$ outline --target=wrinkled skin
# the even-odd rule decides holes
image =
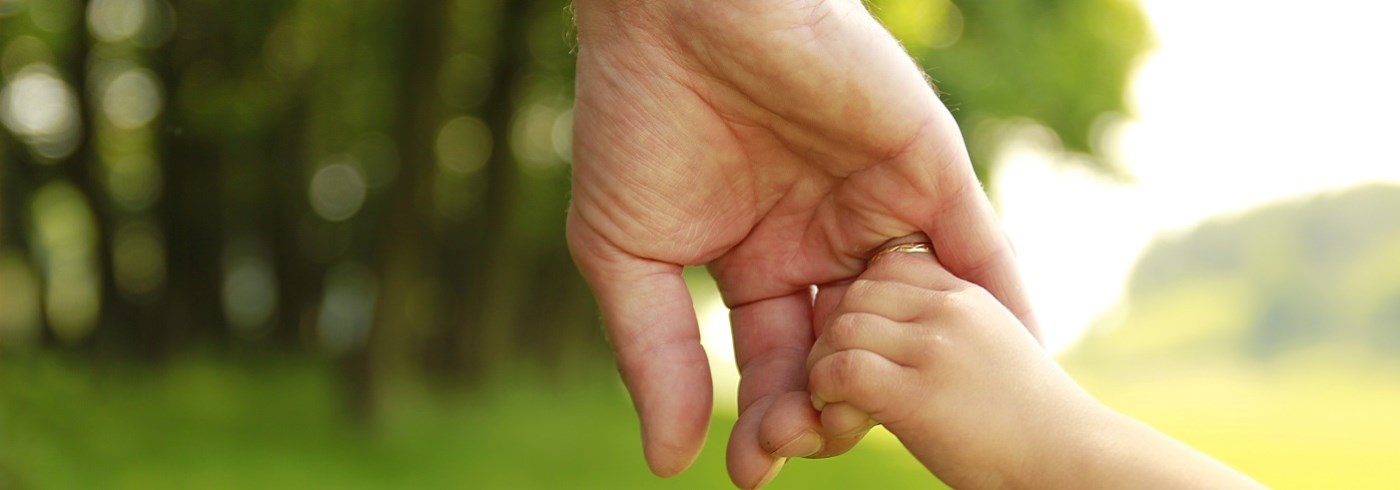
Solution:
[[[567,228],[571,252],[598,298],[622,375],[641,419],[646,459],[655,473],[669,477],[687,468],[703,445],[711,408],[710,375],[690,297],[681,276],[682,266],[708,264],[730,309],[740,373],[739,416],[728,445],[730,477],[742,488],[759,487],[775,474],[786,457],[826,457],[847,451],[863,434],[826,434],[806,392],[805,361],[825,314],[839,302],[845,283],[862,271],[870,251],[892,238],[924,231],[950,272],[985,288],[1035,330],[1008,244],[974,174],[956,124],[913,61],[858,0],[660,1],[582,0],[575,5],[579,35],[573,193]]]

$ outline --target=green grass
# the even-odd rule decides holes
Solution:
[[[716,417],[705,451],[691,470],[668,481],[650,476],[642,459],[635,420],[624,392],[611,376],[578,376],[566,382],[545,383],[532,376],[494,380],[483,394],[444,396],[401,382],[387,396],[379,421],[372,429],[356,428],[346,420],[332,371],[308,361],[219,362],[200,359],[180,361],[161,369],[127,366],[100,367],[44,357],[0,362],[0,488],[33,489],[291,488],[300,489],[454,488],[489,489],[570,488],[729,488],[723,465],[723,444],[733,420]],[[770,488],[930,488],[938,483],[887,437],[877,437],[842,459],[791,462]]]
[[[676,489],[730,487],[723,466],[723,445],[733,421],[722,413],[715,419],[706,449],[691,471],[666,481],[649,475],[640,453],[636,423],[623,390],[610,373],[578,374],[548,382],[539,376],[496,377],[478,394],[441,395],[413,383],[394,383],[374,428],[358,428],[346,420],[334,373],[326,366],[303,360],[217,361],[197,357],[160,368],[80,364],[44,356],[0,362],[0,489],[283,489],[468,488],[472,489],[639,488]],[[1393,488],[1400,479],[1400,387],[1399,367],[1347,366],[1334,355],[1263,366],[1224,362],[1070,362],[1069,371],[1102,400],[1278,488]],[[848,456],[831,460],[791,462],[770,488],[932,488],[939,484],[885,434],[878,433]]]

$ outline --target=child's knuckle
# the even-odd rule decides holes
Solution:
[[[860,305],[868,303],[872,300],[879,297],[882,286],[879,281],[864,279],[858,279],[849,285],[845,294],[844,301],[849,305]]]
[[[837,316],[824,334],[829,345],[837,350],[849,348],[855,345],[860,330],[868,325],[868,314],[856,312],[847,312]]]
[[[960,324],[971,318],[975,318],[986,303],[989,294],[980,288],[970,287],[965,287],[952,290],[939,292],[936,301],[940,317],[953,319],[955,324]]]
[[[861,357],[857,351],[843,351],[835,354],[831,357],[828,370],[833,385],[842,391],[848,391],[858,387],[863,369]]]

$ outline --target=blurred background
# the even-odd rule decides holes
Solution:
[[[637,426],[602,339],[597,312],[564,247],[572,120],[573,34],[566,0],[0,0],[0,488],[713,488],[726,486],[722,446],[734,417],[735,372],[724,310],[703,268],[688,271],[717,383],[716,414],[708,447],[693,470],[671,481],[651,478],[641,457]],[[928,71],[964,129],[977,166],[1016,244],[1050,345],[1075,377],[1101,399],[1279,488],[1394,488],[1400,477],[1400,249],[1399,78],[1393,69],[1396,8],[1380,2],[1102,0],[1014,1],[874,0],[869,5]],[[846,458],[792,462],[772,488],[924,488],[938,484],[886,434],[878,433]]]

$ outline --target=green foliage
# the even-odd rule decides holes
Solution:
[[[69,205],[84,204],[95,218],[83,239],[95,258],[81,272],[97,295],[83,306],[99,313],[61,341],[144,357],[187,349],[196,344],[267,343],[313,352],[323,347],[320,321],[336,266],[369,270],[381,295],[356,300],[375,304],[343,354],[383,364],[422,364],[434,371],[480,375],[500,360],[522,354],[553,363],[565,351],[604,353],[593,339],[598,315],[567,254],[562,232],[568,196],[575,53],[567,0],[424,0],[420,2],[304,0],[291,1],[163,0],[85,4],[76,0],[8,0],[0,17],[4,84],[22,68],[39,64],[72,92],[71,109],[81,129],[64,135],[75,151],[42,158],[13,127],[0,140],[0,249],[34,263],[53,247],[25,236],[24,211],[42,186],[60,180],[78,189]],[[1135,5],[1119,0],[980,2],[884,0],[871,4],[937,81],[968,131],[984,122],[1030,117],[1063,135],[1070,150],[1089,151],[1092,124],[1102,113],[1121,110],[1130,61],[1145,47],[1145,26]],[[151,87],[144,98],[107,90],[113,73],[137,76]],[[151,115],[125,127],[112,124],[113,109],[126,106]],[[995,144],[973,137],[979,172],[993,163],[985,156]],[[29,331],[53,331],[52,318],[43,318],[30,327]],[[30,294],[43,302],[63,301],[42,293]]]
[[[963,127],[981,171],[990,165],[989,158],[999,142],[995,131],[980,135],[976,130],[982,125],[1025,117],[1049,128],[1059,135],[1067,151],[1089,153],[1094,149],[1095,122],[1107,112],[1127,113],[1125,95],[1129,73],[1151,40],[1147,23],[1137,3],[1125,0],[1005,1],[979,1],[875,0],[874,9],[922,63]],[[1101,162],[1105,171],[1111,166]]]

